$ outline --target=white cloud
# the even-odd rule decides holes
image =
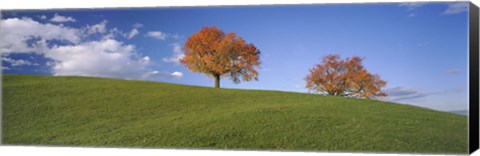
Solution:
[[[43,20],[47,19],[46,15],[37,16],[39,17],[39,18]]]
[[[150,57],[149,56],[145,56],[144,58],[143,56],[143,63],[146,64],[150,62]]]
[[[106,29],[107,20],[92,26],[88,25],[82,28],[74,28],[58,25],[48,23],[44,24],[37,22],[29,18],[10,18],[1,20],[1,39],[2,43],[0,49],[2,53],[7,55],[11,53],[37,53],[53,61],[47,62],[47,67],[51,68],[52,75],[71,75],[84,76],[107,77],[130,79],[151,79],[158,78],[158,73],[164,73],[162,78],[178,78],[184,75],[179,72],[158,72],[154,74],[150,57],[137,52],[135,46],[123,43],[115,39],[115,33],[123,33],[116,29]],[[22,60],[12,60],[9,58],[1,58],[5,61],[13,62],[12,66],[27,65],[34,65],[36,64]],[[87,39],[88,34],[96,34],[101,32],[103,36],[100,40]],[[61,45],[51,41],[62,41]],[[105,32],[111,32],[106,35]]]
[[[113,28],[108,30],[108,34],[104,34],[103,39],[112,39],[116,38],[116,36],[128,37],[128,34],[124,32],[117,29],[117,28]]]
[[[81,32],[80,30],[71,28],[63,26],[51,24],[43,24],[33,20],[29,18],[8,18],[10,19],[1,20],[0,24],[1,34],[0,36],[3,43],[1,44],[0,49],[1,53],[23,52],[24,53],[37,52],[41,52],[48,48],[47,46],[47,42],[52,40],[65,41],[72,43],[78,43],[82,40],[80,36]]]
[[[405,2],[407,3],[402,3],[398,6],[405,7],[407,8],[407,11],[411,11],[415,9],[425,5],[427,3],[423,2]]]
[[[149,77],[151,79],[159,78],[176,79],[181,78],[183,77],[183,73],[177,71],[171,72],[173,73],[163,72],[155,71],[151,71],[144,75],[144,77]]]
[[[2,61],[6,62],[10,64],[10,66],[14,67],[19,66],[23,66],[28,65],[26,66],[34,65],[38,65],[37,63],[33,63],[27,60],[19,59],[20,60],[15,60],[11,58],[6,57],[2,57]]]
[[[127,37],[129,39],[130,39],[137,35],[138,33],[139,35],[139,31],[135,28],[133,29],[132,29]]]
[[[159,31],[150,31],[149,33],[148,31],[146,36],[161,40],[165,40],[167,36],[167,34],[163,32]]]
[[[411,12],[408,15],[409,18],[417,16],[415,15],[417,14],[413,13],[414,10],[425,5],[427,3],[423,2],[405,2],[407,3],[402,3],[398,6],[402,7],[406,7],[407,8],[407,12]]]
[[[85,29],[86,33],[87,34],[89,35],[97,33],[105,33],[107,29],[106,28],[106,24],[109,22],[105,20],[100,23],[90,26],[91,25],[87,25]]]
[[[149,72],[148,67],[150,63],[150,59],[148,56],[144,57],[137,57],[140,55],[135,51],[135,47],[131,45],[126,45],[121,42],[111,39],[106,39],[106,40],[86,42],[77,45],[65,46],[58,46],[54,47],[45,53],[46,57],[55,60],[55,64],[53,66],[53,71],[54,75],[77,75],[84,76],[107,77],[112,77],[130,79],[144,79],[143,74]]]
[[[183,73],[176,71],[170,74],[170,75],[175,78],[179,78],[183,77]]]
[[[178,64],[180,64],[180,59],[181,59],[185,56],[183,51],[182,51],[180,43],[175,43],[171,46],[173,46],[173,56],[165,58],[163,58],[161,59],[165,62],[170,62]]]
[[[51,18],[50,21],[55,22],[74,22],[77,20],[72,17],[60,16],[62,15],[55,14],[54,17]]]
[[[135,23],[133,26],[133,28],[128,35],[125,35],[126,38],[130,39],[139,34],[139,30],[138,29],[142,27],[143,27],[143,25],[139,23]]]
[[[454,14],[463,12],[467,12],[469,7],[469,3],[467,2],[460,2],[456,3],[452,3],[448,4],[448,8],[442,13],[444,14]]]

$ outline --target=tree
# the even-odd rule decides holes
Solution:
[[[379,75],[369,73],[362,64],[363,59],[356,56],[342,60],[339,55],[327,55],[322,58],[322,64],[317,64],[311,69],[309,69],[310,73],[304,78],[307,83],[306,88],[310,90],[324,94],[335,96],[342,96],[366,98],[384,97],[388,95],[380,90],[386,86],[386,81],[382,80]]]
[[[254,44],[245,42],[242,38],[233,33],[226,34],[222,31],[213,26],[211,27],[204,27],[198,32],[190,36],[186,42],[183,48],[185,55],[180,61],[180,63],[186,66],[190,71],[203,73],[215,79],[215,87],[220,89],[220,81],[221,77],[227,77],[235,83],[239,83],[242,81],[249,81],[253,79],[258,80],[258,72],[254,69],[260,67],[259,56],[260,58],[260,52]]]

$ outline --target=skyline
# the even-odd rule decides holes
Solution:
[[[191,72],[177,62],[183,55],[181,48],[188,36],[198,31],[202,26],[216,26],[226,32],[235,32],[247,41],[255,44],[262,52],[259,80],[234,84],[226,79],[221,79],[222,87],[229,88],[275,90],[301,92],[307,92],[303,79],[314,64],[320,63],[320,58],[328,54],[338,54],[343,58],[357,55],[366,58],[363,63],[369,71],[380,76],[389,83],[384,90],[391,95],[386,100],[402,103],[406,103],[443,111],[468,110],[467,87],[468,26],[467,21],[468,2],[447,3],[436,3],[332,4],[318,5],[266,6],[144,8],[142,9],[47,10],[41,11],[2,11],[2,44],[1,48],[3,73],[22,73],[52,75],[69,75],[94,76],[145,80],[213,87],[213,80],[202,74]]]

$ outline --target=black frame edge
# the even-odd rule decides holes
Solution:
[[[479,117],[480,119],[479,112],[479,8],[474,4],[470,1],[469,10],[469,152],[470,154],[479,149]]]

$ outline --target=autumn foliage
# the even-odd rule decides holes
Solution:
[[[383,97],[388,95],[380,90],[385,87],[386,83],[385,81],[381,80],[379,75],[369,73],[362,65],[362,59],[356,56],[342,60],[339,55],[328,55],[322,58],[322,63],[316,65],[311,69],[309,74],[304,78],[307,83],[306,88],[313,91],[334,96],[342,96],[366,98]]]
[[[220,77],[227,77],[236,83],[240,83],[242,81],[249,81],[253,79],[258,80],[258,73],[254,68],[259,68],[260,64],[259,58],[260,56],[260,52],[253,43],[248,43],[234,33],[230,33],[226,34],[222,31],[213,26],[211,27],[204,27],[198,32],[190,36],[186,42],[183,48],[185,55],[180,61],[180,63],[186,66],[190,71],[203,73],[215,79],[215,87],[220,88]]]

